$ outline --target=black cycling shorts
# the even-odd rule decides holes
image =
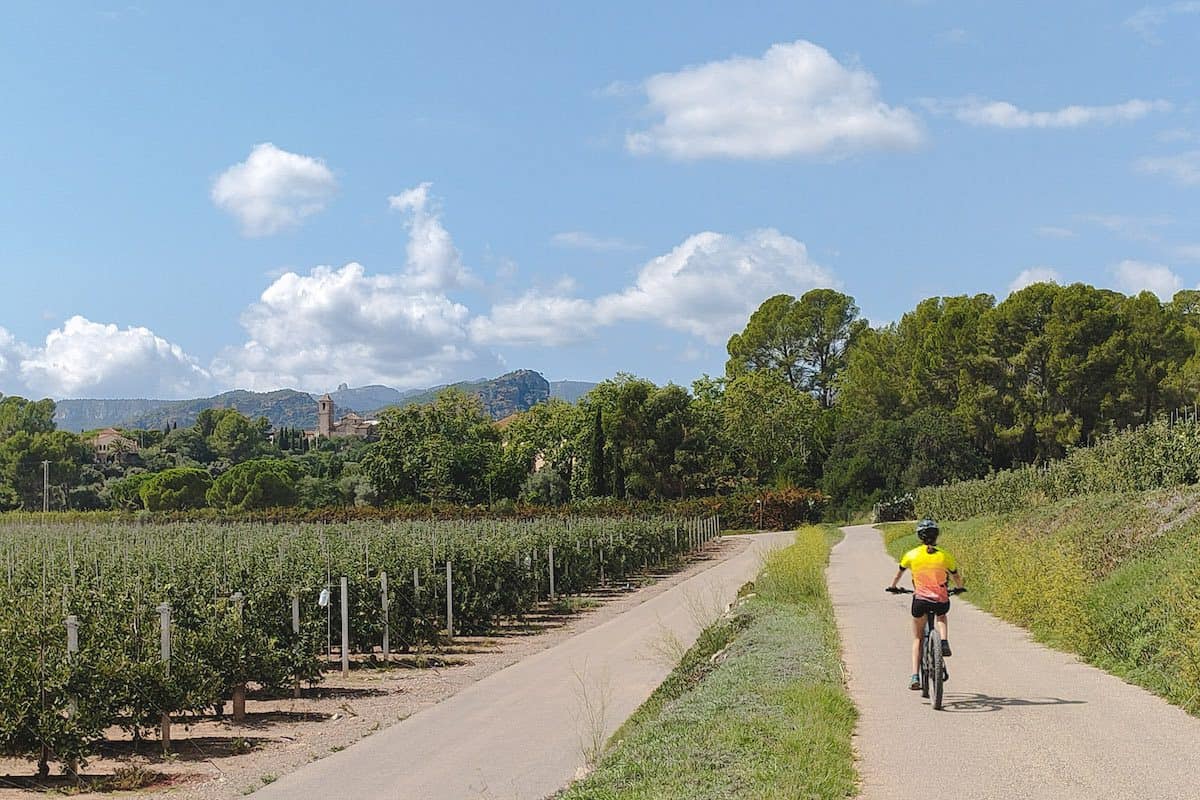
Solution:
[[[938,616],[947,614],[950,608],[950,602],[936,602],[913,596],[911,613],[913,618],[921,618],[931,611]]]

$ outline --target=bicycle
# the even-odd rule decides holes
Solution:
[[[921,687],[921,697],[928,698],[932,697],[934,710],[941,710],[943,706],[943,693],[944,683],[949,677],[942,654],[941,639],[936,630],[936,616],[931,609],[926,615],[919,665],[919,680]],[[886,587],[885,591],[895,594],[912,594],[912,590],[901,587]],[[965,592],[966,588],[951,588],[948,594],[955,595]]]

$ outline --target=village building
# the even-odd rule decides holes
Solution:
[[[331,396],[327,393],[318,400],[318,422],[316,430],[306,430],[305,434],[308,439],[313,440],[324,438],[368,438],[374,435],[378,420],[365,418],[353,411],[335,421],[335,405]]]
[[[116,461],[120,461],[138,452],[138,443],[112,427],[101,430],[87,441],[95,453],[97,461],[106,463]]]

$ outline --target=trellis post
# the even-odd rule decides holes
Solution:
[[[171,642],[171,607],[169,603],[165,602],[156,607],[160,617],[160,658],[165,667],[166,674],[170,676]],[[171,740],[171,718],[168,710],[163,710],[160,719],[160,738],[164,752],[169,751]]]

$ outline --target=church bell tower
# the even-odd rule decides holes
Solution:
[[[318,418],[317,433],[319,437],[331,438],[333,430],[334,402],[330,395],[327,393],[318,400]]]

